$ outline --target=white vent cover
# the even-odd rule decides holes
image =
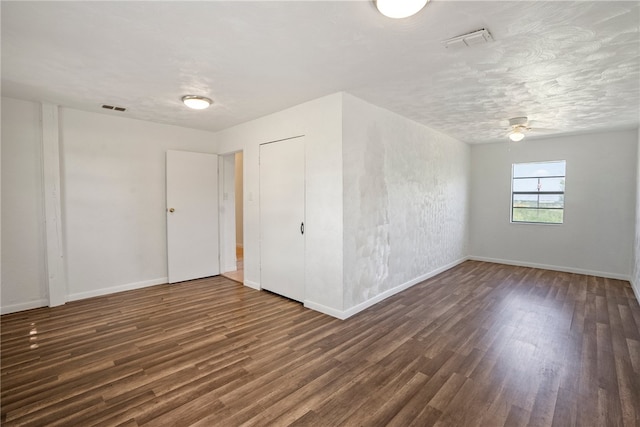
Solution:
[[[445,48],[452,49],[460,48],[465,47],[470,47],[479,44],[483,44],[494,40],[488,30],[483,28],[479,30],[469,33],[451,38],[442,42]]]

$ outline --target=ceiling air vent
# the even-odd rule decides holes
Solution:
[[[484,28],[479,30],[469,33],[461,35],[442,41],[445,48],[450,49],[454,49],[466,47],[471,47],[475,45],[483,44],[494,40],[488,30]]]
[[[126,111],[126,108],[124,107],[118,107],[104,104],[103,106],[102,104],[102,108],[106,109],[111,110],[122,112]]]

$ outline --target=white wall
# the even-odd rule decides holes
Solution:
[[[36,103],[2,97],[1,136],[2,161],[1,170],[1,191],[2,205],[1,220],[2,236],[1,278],[2,282],[0,294],[2,313],[17,311],[43,306],[48,303],[48,290],[46,284],[46,274],[44,227],[44,207],[43,203],[40,105]]]
[[[416,123],[347,94],[340,93],[321,98],[215,134],[109,115],[62,109],[60,114],[64,233],[66,240],[69,300],[166,282],[165,151],[171,149],[218,153],[244,152],[244,198],[245,284],[259,288],[259,144],[298,135],[306,135],[306,200],[305,303],[308,307],[343,318],[464,259],[469,252],[476,258],[599,274],[612,277],[631,278],[637,294],[640,283],[640,130],[525,141],[519,144],[466,145]],[[47,304],[39,103],[2,98],[2,273],[1,304],[3,313]],[[510,170],[513,162],[567,159],[566,224],[559,226],[509,224]]]
[[[625,279],[629,279],[631,271],[635,205],[637,148],[638,138],[636,131],[612,132],[535,140],[526,139],[519,143],[504,143],[473,145],[471,151],[471,255],[475,258]],[[544,161],[566,160],[565,214],[563,225],[510,224],[511,168],[513,163]]]
[[[166,282],[167,273],[166,246],[165,154],[168,149],[214,153],[218,152],[214,133],[129,119],[108,114],[98,114],[63,108],[60,115],[63,201],[63,226],[66,242],[69,299],[77,299]]]
[[[339,315],[342,309],[342,110],[342,94],[338,93],[305,103],[217,133],[221,154],[243,150],[244,168],[244,271],[245,285],[260,287],[259,215],[259,144],[305,134],[305,163],[306,185],[305,220],[305,305],[328,314]]]
[[[373,302],[425,279],[464,260],[467,254],[468,228],[468,197],[470,150],[466,144],[398,115],[345,94],[343,107],[344,227],[344,304],[346,309]]]
[[[636,298],[640,303],[640,127],[637,134],[637,150],[636,173],[636,199],[635,222],[635,235],[633,263],[633,270],[631,279],[631,283],[635,292]]]

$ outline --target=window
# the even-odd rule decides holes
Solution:
[[[521,223],[533,223],[562,224],[564,213],[564,200],[566,160],[545,162],[512,164],[512,182],[511,221]]]

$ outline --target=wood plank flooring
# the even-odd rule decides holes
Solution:
[[[230,271],[222,273],[222,276],[232,280],[240,283],[244,283],[244,272],[243,251],[243,247],[236,246],[236,271]]]
[[[4,315],[1,319],[1,421],[4,426],[341,426],[640,426],[640,309],[628,282],[534,269],[468,261],[342,322],[270,293],[255,291],[220,276],[176,285],[163,285],[70,303],[64,306]]]

